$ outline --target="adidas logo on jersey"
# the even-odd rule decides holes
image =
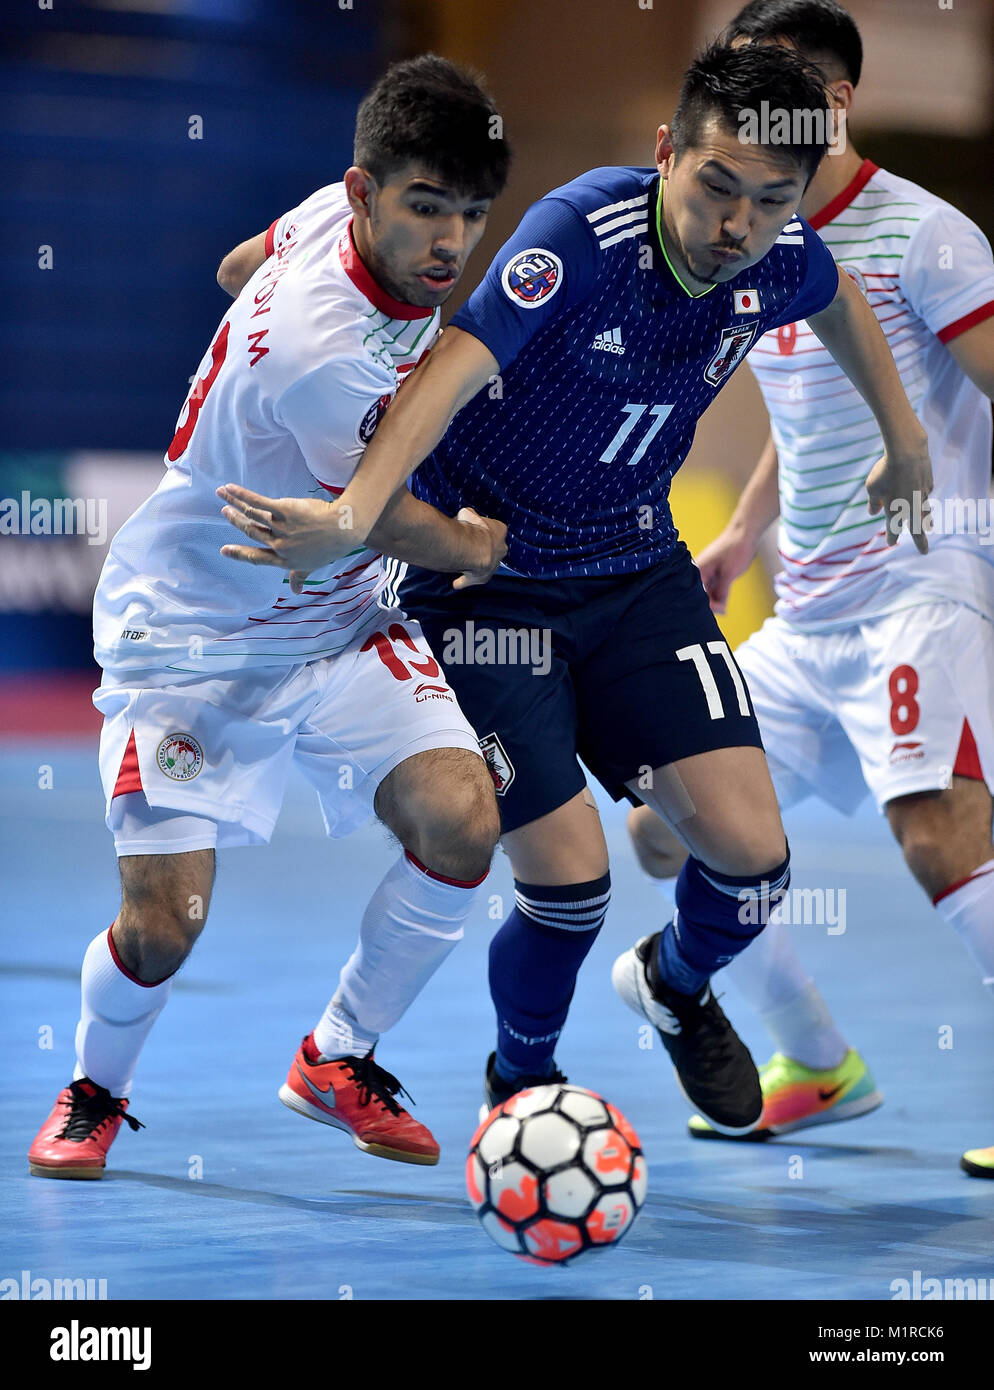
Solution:
[[[610,352],[619,355],[623,355],[626,348],[622,345],[620,327],[597,334],[591,346],[592,350],[600,350]]]

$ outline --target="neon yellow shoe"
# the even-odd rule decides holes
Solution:
[[[983,1149],[972,1149],[963,1154],[960,1161],[961,1168],[970,1176],[990,1179],[994,1179],[994,1146]]]
[[[884,1101],[865,1062],[855,1050],[850,1049],[841,1063],[835,1068],[814,1070],[777,1052],[759,1071],[764,1103],[762,1114],[757,1128],[740,1138],[745,1141],[755,1141],[802,1128],[854,1118],[876,1109]],[[687,1125],[692,1137],[709,1139],[735,1137],[719,1134],[702,1117],[694,1115]],[[973,1151],[990,1153],[994,1165],[994,1151]],[[994,1176],[993,1170],[985,1175]]]

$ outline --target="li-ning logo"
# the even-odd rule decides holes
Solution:
[[[622,343],[620,326],[615,328],[598,333],[591,344],[591,349],[609,352],[618,355],[624,355],[625,349]]]
[[[435,700],[442,699],[452,702],[452,696],[447,687],[426,682],[421,682],[414,692],[415,701],[420,703],[426,700]]]
[[[897,740],[892,746],[889,759],[891,766],[897,763],[918,760],[925,758],[922,741],[912,740]]]

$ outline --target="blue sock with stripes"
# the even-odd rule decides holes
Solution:
[[[758,880],[755,875],[733,876],[717,872],[692,856],[685,861],[677,880],[675,894],[676,911],[672,922],[661,932],[657,962],[663,982],[679,993],[697,996],[713,973],[737,956],[760,933],[790,882],[790,848],[784,862]]]
[[[513,1082],[523,1076],[552,1074],[554,1049],[568,1013],[578,971],[601,928],[610,898],[610,873],[594,881],[564,886],[529,885],[515,881],[516,905],[490,945],[489,981],[498,1021],[497,1070],[506,1081]]]

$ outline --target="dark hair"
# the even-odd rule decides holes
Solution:
[[[708,46],[687,69],[671,128],[676,157],[700,142],[702,124],[715,115],[726,131],[741,135],[748,114],[765,111],[812,112],[828,109],[822,71],[789,50],[753,43],[735,48],[719,41]],[[810,181],[828,145],[829,122],[791,121],[791,134],[800,138],[763,144],[765,149],[803,167]]]
[[[861,38],[854,19],[834,0],[750,0],[728,25],[722,37],[727,42],[739,37],[760,40],[788,39],[808,61],[815,61],[831,77],[842,75],[856,85],[860,79],[863,55]]]
[[[494,103],[475,75],[436,55],[430,54],[392,64],[365,97],[358,108],[353,160],[381,183],[409,163],[417,163],[432,171],[446,186],[474,197],[496,198],[506,181],[511,155]]]

